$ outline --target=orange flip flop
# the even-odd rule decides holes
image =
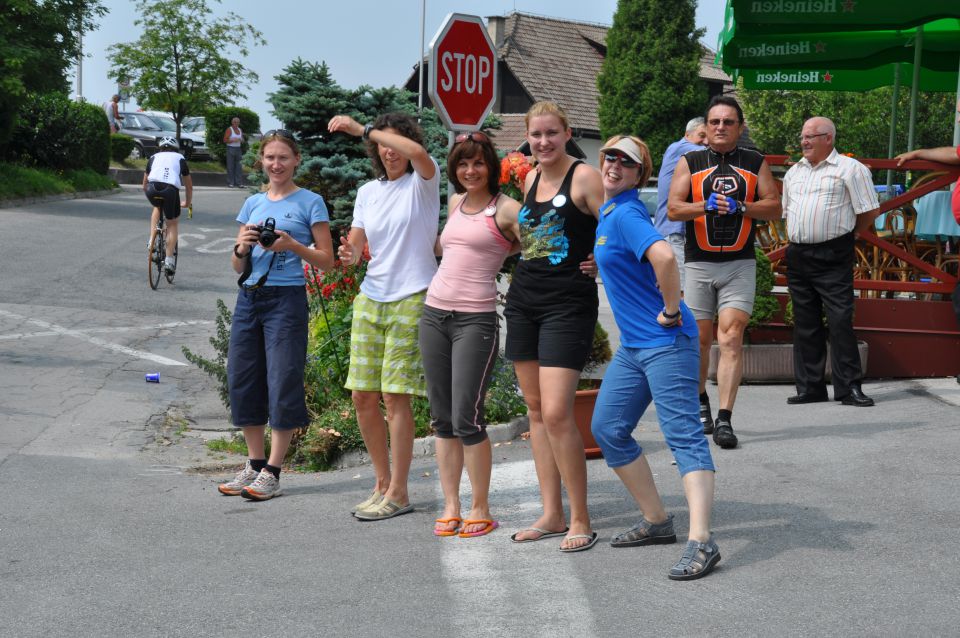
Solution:
[[[451,530],[440,530],[434,529],[434,535],[440,537],[448,537],[457,535],[462,523],[462,519],[458,517],[452,517],[448,518],[439,518],[434,521],[437,523],[449,524],[451,522],[456,521],[456,526]]]
[[[474,532],[467,533],[462,531],[457,535],[462,538],[469,538],[487,535],[499,527],[499,522],[487,519],[468,519],[463,522],[463,527],[476,524],[483,524],[486,526],[482,529]]]

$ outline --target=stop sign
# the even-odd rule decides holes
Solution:
[[[497,80],[497,53],[481,17],[450,13],[430,43],[428,92],[433,104],[447,128],[453,130],[474,130],[478,128],[493,107],[496,98]]]

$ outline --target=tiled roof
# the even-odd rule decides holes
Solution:
[[[562,106],[569,116],[572,127],[599,132],[597,79],[606,51],[606,35],[610,26],[514,12],[502,18],[488,18],[505,20],[503,42],[499,47],[499,56],[534,100],[553,100]],[[713,61],[716,53],[704,46],[700,75],[704,80],[731,83],[730,78]]]
[[[502,121],[502,125],[500,129],[495,131],[491,131],[491,136],[497,149],[504,152],[510,152],[517,149],[525,140],[525,114],[497,114]]]
[[[607,26],[511,12],[505,19],[503,44],[499,49],[500,58],[535,100],[554,100],[568,113],[572,127],[599,131],[596,78],[600,71],[603,59]]]

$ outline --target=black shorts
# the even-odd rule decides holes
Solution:
[[[505,357],[512,361],[538,361],[541,367],[558,367],[582,371],[591,350],[598,313],[598,308],[573,304],[534,309],[508,304],[504,310],[507,326]]]
[[[161,182],[148,182],[145,193],[148,200],[156,207],[160,208],[163,212],[165,218],[170,220],[179,218],[181,211],[179,189],[172,185]]]

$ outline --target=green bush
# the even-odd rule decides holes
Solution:
[[[48,169],[30,168],[8,163],[0,163],[0,199],[15,198],[110,189],[117,186],[112,179],[88,169],[73,171],[55,171]]]
[[[223,134],[230,125],[233,117],[239,117],[241,122],[240,127],[245,137],[243,147],[246,152],[249,139],[249,134],[260,132],[260,122],[259,117],[254,111],[241,107],[229,106],[227,107],[216,107],[209,109],[204,113],[206,130],[206,145],[213,156],[225,164],[226,152],[226,147],[223,141]]]
[[[115,188],[116,184],[113,179],[90,169],[82,169],[84,170],[67,171],[62,175],[73,187],[76,192],[82,192],[104,190]]]
[[[90,169],[102,174],[108,172],[110,152],[109,129],[104,111],[90,104],[72,102],[66,95],[59,93],[48,93],[33,96],[23,104],[17,116],[8,150],[8,154],[12,160],[27,166],[45,167],[57,170]]]
[[[122,162],[129,156],[133,149],[134,145],[134,141],[132,137],[122,134],[110,134],[110,155],[112,160],[118,162]]]
[[[526,413],[526,405],[520,392],[513,365],[499,355],[495,363],[485,400],[485,422],[490,423],[503,423],[508,422],[515,417]]]
[[[771,321],[780,309],[779,303],[772,292],[775,282],[775,278],[770,261],[765,254],[759,247],[755,247],[756,269],[756,282],[754,308],[747,327],[748,330],[761,326]]]
[[[216,328],[216,335],[208,339],[215,352],[215,358],[211,360],[194,353],[184,346],[181,349],[186,359],[201,369],[218,382],[218,393],[225,407],[229,410],[230,406],[226,365],[229,346],[230,332],[230,326],[232,322],[232,314],[222,300],[218,298],[216,302],[217,308],[217,316],[215,320]]]

